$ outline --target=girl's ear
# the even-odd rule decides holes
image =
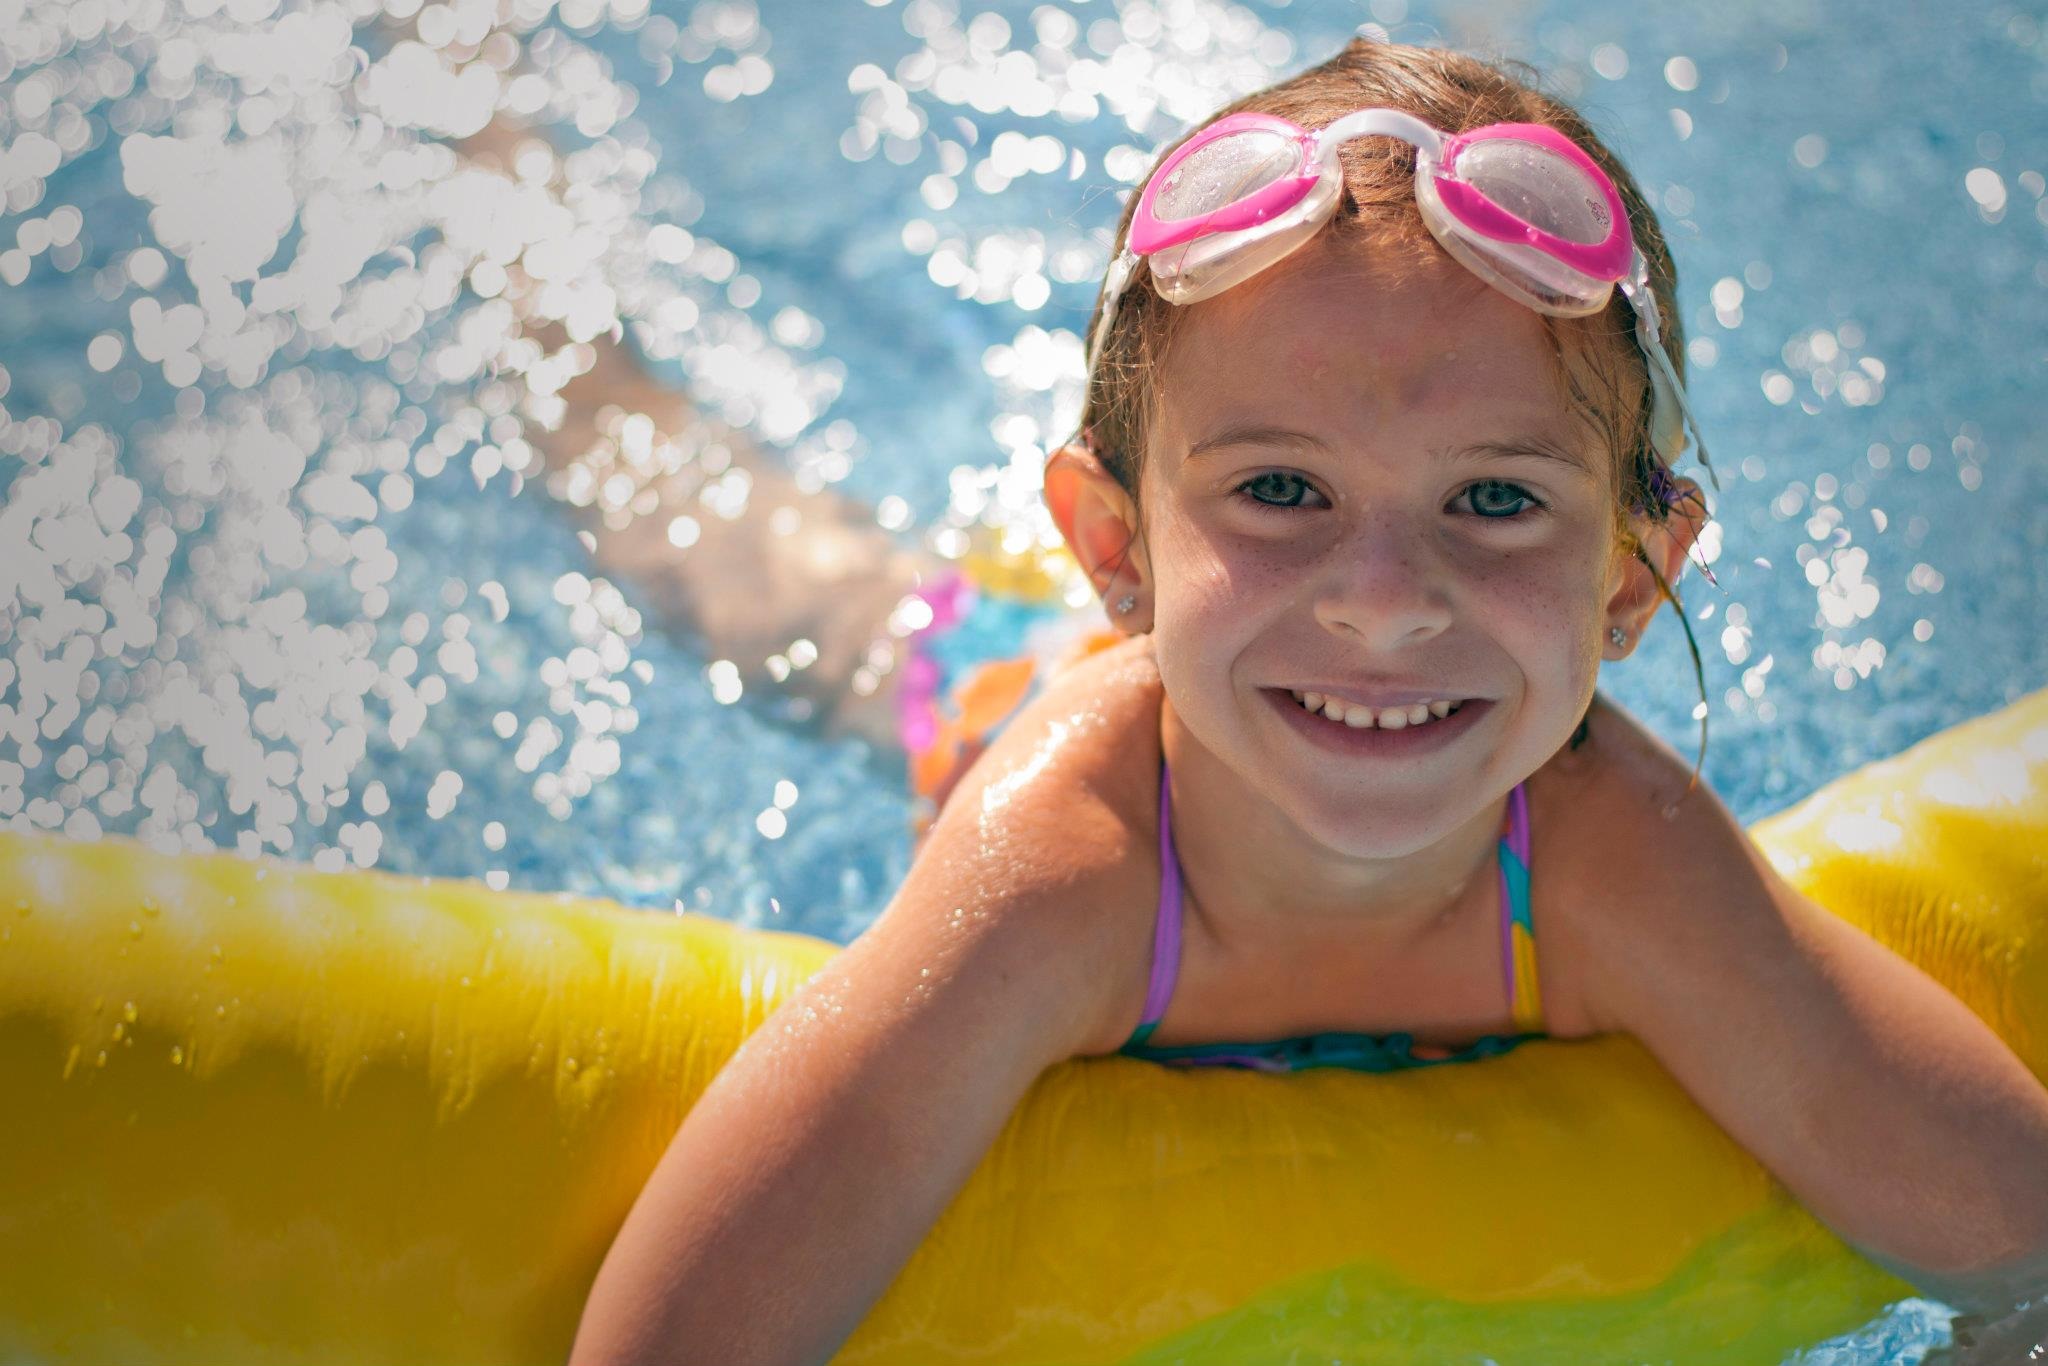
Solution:
[[[1137,525],[1136,505],[1095,453],[1078,443],[1069,443],[1050,454],[1044,472],[1044,497],[1065,541],[1107,607],[1110,621],[1120,629],[1134,633],[1149,629],[1152,608],[1147,563]],[[1115,604],[1128,596],[1135,600],[1129,611],[1116,611]]]
[[[1706,503],[1700,486],[1689,477],[1671,480],[1672,501],[1667,516],[1660,522],[1643,515],[1633,515],[1627,520],[1636,545],[1617,550],[1606,614],[1607,634],[1603,641],[1603,657],[1620,660],[1632,652],[1664,597],[1657,578],[1667,585],[1676,585],[1691,550],[1707,521]],[[1624,639],[1617,645],[1612,632],[1619,627]]]

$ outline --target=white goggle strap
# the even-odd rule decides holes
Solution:
[[[1098,360],[1117,311],[1121,296],[1128,284],[1139,258],[1127,246],[1112,263],[1105,278],[1101,315],[1089,346],[1086,361],[1090,374]]]
[[[1618,282],[1634,311],[1636,339],[1648,365],[1652,384],[1652,411],[1649,417],[1654,449],[1667,467],[1674,468],[1686,445],[1686,435],[1689,429],[1697,458],[1718,493],[1720,486],[1717,472],[1713,469],[1696,419],[1686,399],[1685,391],[1661,344],[1661,320],[1653,290],[1649,287],[1647,262],[1639,250],[1634,253],[1630,273]]]
[[[1635,251],[1629,274],[1619,282],[1636,313],[1635,334],[1648,362],[1652,384],[1652,411],[1650,418],[1654,449],[1667,468],[1672,468],[1684,448],[1686,428],[1692,432],[1697,457],[1717,492],[1721,491],[1718,476],[1708,460],[1706,449],[1683,389],[1661,344],[1661,322],[1653,291],[1649,288],[1647,262],[1639,250]],[[1721,586],[1696,542],[1687,557],[1717,590]],[[1667,416],[1675,404],[1680,422],[1671,424]],[[1675,436],[1664,428],[1676,427]]]

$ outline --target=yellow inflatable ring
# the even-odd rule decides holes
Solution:
[[[691,1102],[748,1031],[836,950],[826,942],[587,902],[392,877],[8,835],[0,850],[0,1353],[65,1362],[560,1362],[609,1238]],[[1118,1057],[1065,1064],[1045,1074],[963,1192],[840,1355],[841,1362],[1445,1361],[1449,1360],[1763,1362],[1866,1321],[1908,1290],[1843,1249],[1705,1118],[1631,1041],[1535,1044],[1487,1064],[1395,1074],[1182,1072]],[[2041,1074],[2048,1056],[2048,692],[1845,778],[1754,833],[1795,884],[1946,982]]]

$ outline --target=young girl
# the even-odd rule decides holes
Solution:
[[[1639,1037],[1708,1112],[1852,1245],[1951,1302],[2008,1302],[2048,1281],[2048,1094],[1984,1024],[1918,970],[1787,887],[1681,758],[1595,692],[1600,662],[1630,654],[1684,564],[1704,512],[1699,485],[1671,472],[1686,437],[1673,267],[1654,218],[1627,173],[1574,112],[1488,65],[1447,52],[1356,42],[1330,61],[1233,106],[1166,156],[1129,207],[1097,317],[1082,435],[1048,462],[1046,499],[1125,639],[1053,677],[957,783],[903,887],[875,924],[761,1027],[692,1109],[617,1237],[593,1288],[572,1361],[810,1362],[827,1358],[886,1288],[1047,1066],[1117,1053],[1170,1065],[1392,1068],[1471,1064],[1535,1040],[1624,1031]]]

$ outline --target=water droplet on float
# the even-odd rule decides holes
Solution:
[[[184,1051],[181,1045],[173,1045],[170,1054],[170,1060],[173,1065],[181,1066],[184,1061]]]
[[[95,1064],[96,1067],[103,1068],[106,1064],[108,1053],[104,1050],[100,1050],[96,1053]]]
[[[123,1017],[127,1022],[132,1023],[136,1021],[138,1017],[137,1007],[133,1001],[124,1002],[123,1011]]]

